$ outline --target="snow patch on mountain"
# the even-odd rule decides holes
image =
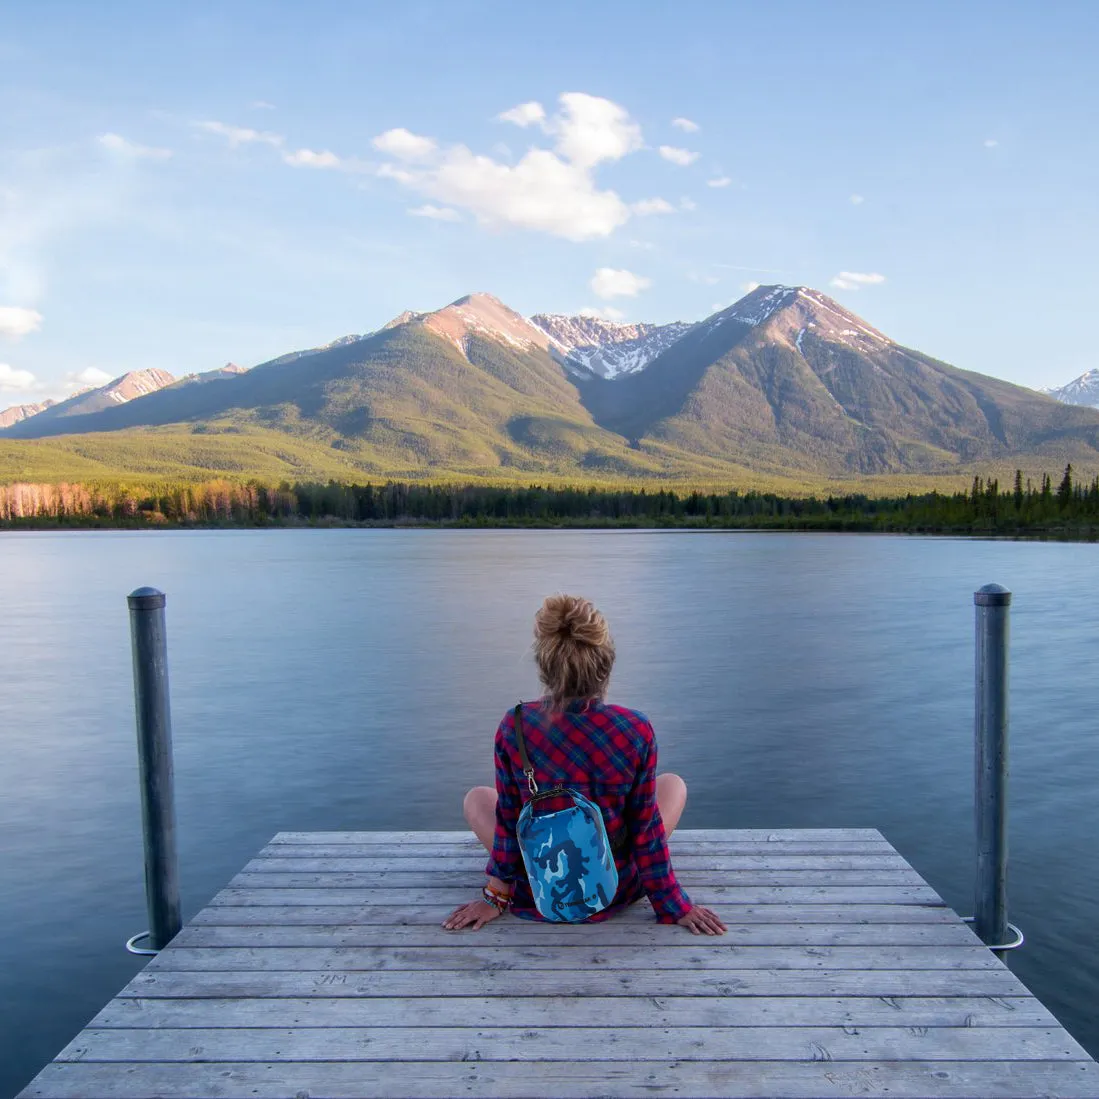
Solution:
[[[662,325],[642,323],[630,324],[615,322],[596,317],[553,314],[539,314],[529,318],[548,338],[550,350],[575,374],[590,374],[609,379],[639,372],[695,326],[688,322],[674,322]]]
[[[1065,385],[1060,387],[1043,387],[1038,391],[1046,394],[1063,403],[1088,407],[1099,408],[1099,368],[1093,368]]]

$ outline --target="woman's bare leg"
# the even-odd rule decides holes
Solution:
[[[670,836],[678,824],[686,805],[687,795],[687,788],[683,779],[675,773],[664,773],[656,776],[656,794],[657,802],[664,825],[665,835]]]
[[[463,805],[464,818],[487,851],[491,853],[494,844],[495,816],[497,797],[495,789],[485,786],[478,786],[471,789],[465,797]]]

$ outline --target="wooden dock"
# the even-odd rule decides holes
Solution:
[[[167,1097],[171,1099],[306,1099],[310,1097],[540,1097],[1099,1096],[1099,1067],[876,830],[680,831],[671,843],[677,873],[695,901],[716,907],[730,927],[724,938],[701,938],[655,923],[647,903],[603,924],[558,926],[503,917],[479,932],[446,932],[438,925],[451,908],[475,895],[483,879],[484,853],[466,833],[281,833],[22,1091],[20,1099]]]

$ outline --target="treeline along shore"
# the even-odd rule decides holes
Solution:
[[[0,486],[0,527],[9,529],[347,525],[380,526],[409,525],[464,527],[630,527],[908,532],[912,533],[1042,535],[1091,540],[1099,536],[1099,478],[1078,484],[1069,465],[1057,484],[1047,473],[1036,483],[1018,472],[1006,491],[996,479],[975,478],[969,491],[882,497],[858,494],[796,497],[767,492],[658,490],[585,487],[518,487],[390,482],[382,484],[284,483],[278,486],[221,480],[148,486],[16,483]]]

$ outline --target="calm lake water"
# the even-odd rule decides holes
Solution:
[[[533,613],[545,593],[564,589],[592,596],[610,620],[620,654],[611,699],[645,710],[658,730],[662,768],[681,772],[691,788],[685,827],[878,827],[961,913],[972,912],[972,592],[991,580],[1013,589],[1010,915],[1028,937],[1010,964],[1093,1054],[1099,1054],[1099,961],[1093,948],[1099,911],[1099,550],[1096,546],[848,536],[618,532],[255,531],[0,535],[0,1095],[13,1094],[142,966],[122,949],[125,938],[146,928],[126,593],[146,583],[167,591],[184,918],[203,906],[277,830],[460,828],[463,790],[491,778],[492,734],[504,709],[537,691],[528,645]]]

